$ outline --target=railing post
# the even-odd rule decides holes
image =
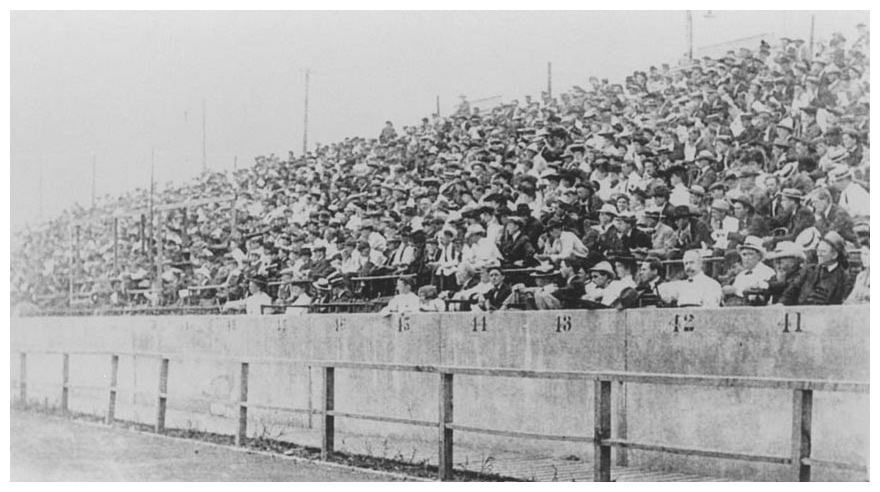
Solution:
[[[313,384],[312,379],[313,369],[311,365],[307,365],[308,377],[308,396],[307,400],[308,416],[308,428],[311,429],[313,428]]]
[[[794,390],[792,428],[792,448],[791,457],[792,461],[793,481],[807,482],[811,480],[811,465],[802,463],[803,458],[809,458],[811,454],[811,431],[812,409],[812,390],[799,390]]]
[[[326,460],[334,451],[334,417],[331,413],[334,409],[334,367],[323,367],[323,374],[322,437],[321,459]]]
[[[111,425],[115,419],[115,412],[117,393],[119,356],[114,354],[111,357],[110,388],[109,393],[108,409],[105,421],[106,425]]]
[[[67,413],[69,409],[69,353],[62,353],[62,381],[61,406],[62,413]]]
[[[617,410],[615,414],[616,429],[615,436],[620,439],[627,439],[627,413],[626,390],[626,383],[622,381],[617,381]],[[623,447],[618,447],[615,451],[616,457],[615,464],[620,467],[624,467],[628,466],[628,455],[627,448]]]
[[[241,363],[240,382],[239,409],[239,417],[238,430],[235,443],[238,446],[242,446],[245,444],[247,432],[247,415],[248,411],[247,407],[248,393],[248,387],[249,365],[246,361]]]
[[[594,455],[593,459],[594,469],[594,482],[611,482],[611,446],[603,441],[611,437],[611,381],[597,380],[594,383]]]
[[[24,352],[20,352],[20,356],[19,395],[19,399],[21,403],[26,404],[27,402],[27,354]]]
[[[155,429],[155,433],[163,433],[165,429],[165,424],[167,397],[168,370],[169,368],[169,359],[165,358],[162,358],[160,363],[159,384],[157,407],[157,415]]]
[[[448,481],[453,479],[453,429],[446,427],[453,422],[453,373],[441,373],[439,397],[439,455],[438,478],[442,481]]]

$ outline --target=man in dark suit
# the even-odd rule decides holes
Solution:
[[[500,250],[504,259],[504,264],[508,267],[520,268],[534,266],[537,262],[534,257],[535,253],[535,249],[532,245],[529,239],[522,231],[525,222],[522,217],[513,216],[509,218],[506,226],[507,230],[507,236],[501,245]]]
[[[838,206],[833,204],[830,192],[825,188],[821,188],[814,191],[810,197],[815,219],[815,226],[820,233],[824,236],[830,231],[835,231],[845,240],[852,243],[858,244],[858,239],[853,230],[853,221],[849,214]]]
[[[636,217],[634,213],[630,211],[623,211],[618,214],[614,223],[618,233],[618,242],[616,250],[625,253],[625,255],[633,255],[633,253],[645,253],[652,247],[652,240],[650,236],[635,227]]]
[[[492,284],[492,288],[482,296],[479,303],[480,307],[487,311],[492,311],[500,309],[507,298],[511,295],[512,291],[511,287],[505,280],[504,275],[500,267],[490,267],[488,271],[489,279]]]
[[[772,240],[764,245],[773,249],[778,242],[785,241],[794,241],[801,232],[815,224],[815,218],[812,211],[808,208],[802,205],[804,197],[800,190],[793,188],[786,188],[777,194],[780,205],[780,211],[776,217],[771,217],[768,221],[769,226],[773,229],[785,228],[785,233],[774,235]]]

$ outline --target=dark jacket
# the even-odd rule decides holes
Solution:
[[[838,264],[833,271],[827,273],[827,268],[819,265],[813,265],[808,268],[788,286],[782,295],[781,302],[786,305],[837,305],[842,304],[852,287],[852,280],[842,265]]]
[[[500,309],[504,301],[511,295],[512,291],[511,287],[505,282],[504,282],[488,291],[484,296],[487,302],[487,308],[494,311]]]
[[[652,245],[652,238],[640,230],[635,228],[627,235],[620,235],[620,250],[626,252],[627,254],[631,254],[633,249],[640,248],[651,249]]]
[[[858,239],[853,230],[853,221],[850,215],[844,210],[835,204],[831,204],[826,218],[824,214],[816,219],[815,225],[823,237],[828,231],[832,230],[837,232],[847,241],[854,243],[858,243]]]
[[[532,245],[528,237],[524,234],[520,233],[515,240],[507,240],[502,242],[500,250],[504,259],[505,264],[511,266],[522,260],[522,264],[517,266],[527,267],[538,264],[534,257],[535,253],[535,249]]]
[[[693,249],[701,249],[704,242],[707,246],[713,244],[710,227],[704,221],[692,219],[684,230],[676,230],[676,248],[685,251]]]
[[[768,221],[770,227],[776,228],[783,227],[787,229],[787,234],[774,237],[774,242],[767,247],[774,247],[776,242],[781,241],[794,241],[801,232],[815,224],[815,218],[812,212],[805,207],[799,206],[794,212],[786,213]]]
[[[577,309],[580,304],[580,298],[585,294],[585,280],[579,275],[574,275],[562,286],[551,294],[553,296],[561,301],[561,309]]]

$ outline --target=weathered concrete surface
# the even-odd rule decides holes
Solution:
[[[320,410],[321,370],[296,360],[328,360],[457,366],[562,370],[623,370],[641,372],[868,381],[868,306],[815,308],[747,308],[570,312],[417,314],[384,318],[374,315],[175,317],[33,318],[13,319],[11,335],[12,348],[161,352],[171,354],[168,425],[232,433],[237,412],[239,361],[216,360],[225,357],[250,360],[250,402]],[[696,388],[629,384],[623,398],[615,397],[615,432],[622,429],[622,415],[626,415],[627,438],[637,441],[784,456],[790,453],[791,391]],[[455,422],[518,431],[573,435],[592,435],[592,383],[487,377],[455,376]],[[433,374],[336,369],[336,407],[338,411],[437,421],[439,375]],[[839,461],[865,462],[867,454],[868,396],[816,393],[814,404],[813,455]],[[149,423],[154,421],[159,364],[156,358],[121,356],[117,416]],[[660,468],[754,479],[788,479],[786,467],[631,451],[632,462]],[[29,394],[32,400],[57,402],[60,397],[61,355],[28,355]],[[523,447],[550,454],[589,454],[590,445],[511,439],[458,432],[455,437],[469,443],[484,442],[494,446]],[[337,428],[349,432],[435,440],[437,429],[339,418]],[[105,387],[109,384],[109,356],[71,355],[71,383]],[[302,414],[280,414],[253,409],[250,414],[267,433],[282,426],[318,427],[319,419]],[[106,389],[71,391],[71,408],[102,414],[106,411]],[[815,467],[816,479],[851,479],[859,476],[837,474]],[[18,378],[18,356],[13,352],[10,376]],[[266,361],[261,358],[287,358],[291,364]]]

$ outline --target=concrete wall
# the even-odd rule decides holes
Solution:
[[[383,318],[376,315],[173,317],[26,318],[12,320],[11,347],[177,353],[170,365],[168,426],[233,433],[239,366],[219,358],[276,358],[553,370],[603,370],[868,381],[868,306],[816,308],[645,309],[625,311],[586,311],[419,314]],[[790,391],[701,388],[628,384],[615,387],[615,428],[621,430],[624,414],[628,438],[636,441],[785,456],[789,454],[792,396]],[[455,381],[455,419],[458,423],[499,429],[572,435],[592,434],[592,383],[536,380],[459,375]],[[437,417],[438,376],[434,374],[337,369],[337,410],[434,421]],[[841,461],[865,462],[868,451],[868,397],[846,394],[816,394],[814,406],[813,455]],[[265,404],[320,408],[320,372],[306,365],[253,362],[250,366],[250,401]],[[152,423],[159,368],[156,358],[121,357],[119,417]],[[786,467],[631,451],[631,462],[662,468],[724,474],[737,478],[788,479]],[[36,401],[58,401],[61,372],[60,356],[28,356],[29,393]],[[543,441],[518,440],[458,432],[457,441],[562,455],[589,455],[590,446]],[[338,429],[359,434],[434,439],[437,430],[338,418]],[[72,355],[71,383],[107,386],[109,379],[109,357]],[[252,434],[285,427],[309,427],[308,415],[252,411]],[[78,390],[70,405],[76,410],[105,413],[106,390]],[[859,477],[815,468],[815,479],[850,479]],[[12,357],[12,378],[18,378],[18,358]],[[195,357],[207,354],[218,359]]]

